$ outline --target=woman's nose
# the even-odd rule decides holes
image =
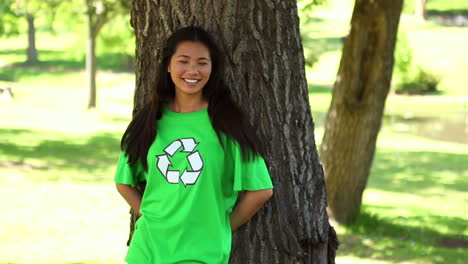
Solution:
[[[190,74],[198,74],[198,66],[195,64],[191,64],[188,66],[187,73]]]

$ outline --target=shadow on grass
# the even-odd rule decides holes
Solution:
[[[54,139],[54,135],[50,135],[50,139],[43,140],[33,146],[18,145],[11,141],[1,142],[0,147],[0,153],[10,160],[3,160],[4,163],[26,165],[25,161],[32,160],[41,160],[41,166],[28,166],[35,170],[30,173],[40,175],[40,182],[68,180],[79,182],[101,183],[109,180],[109,176],[102,173],[116,165],[119,150],[120,140],[120,135],[109,133],[99,133],[88,138],[82,143],[73,141],[73,139]],[[10,139],[22,134],[39,133],[36,131],[22,129],[0,129],[0,138]],[[76,141],[83,141],[77,137]]]
[[[327,20],[324,19],[324,18],[313,16],[306,16],[304,21],[304,24],[309,24],[309,23],[313,24],[322,23]]]
[[[442,10],[428,9],[427,11],[427,15],[430,16],[439,16],[448,17],[463,16],[468,17],[468,9],[452,9]]]
[[[34,78],[38,77],[42,75],[59,74],[74,72],[82,70],[83,66],[83,62],[76,61],[70,60],[51,60],[47,61],[43,61],[33,64],[28,64],[21,62],[15,63],[4,67],[0,67],[0,81],[16,82],[21,80],[25,78]]]
[[[38,50],[40,61],[34,64],[18,61],[0,68],[0,81],[5,81],[14,82],[26,77],[35,77],[44,73],[62,73],[80,71],[85,70],[85,59],[63,59],[65,57],[65,52],[61,51],[47,50]],[[134,57],[121,53],[106,53],[98,55],[97,59],[97,70],[107,70],[115,72],[134,72]],[[24,49],[8,49],[10,50],[2,51],[0,54],[15,54],[17,55],[26,53]],[[48,59],[41,60],[41,55],[44,55],[47,54]]]
[[[312,51],[321,52],[334,51],[341,50],[342,46],[342,42],[343,38],[333,37],[329,37],[315,38],[312,36],[304,36],[303,39],[303,44],[304,46]]]
[[[6,48],[8,49],[1,49],[0,51],[0,55],[24,55],[26,59],[27,52],[27,49],[25,48],[10,49]],[[40,52],[41,55],[51,55],[59,57],[64,55],[64,52],[61,50],[55,50],[43,49],[39,49],[38,52]]]
[[[456,9],[438,10],[434,10],[428,9],[427,13],[428,17],[428,19],[440,25],[450,27],[467,27],[468,25],[468,9]]]
[[[308,87],[308,93],[321,94],[331,94],[332,92],[332,87],[327,85],[323,85],[309,84]]]
[[[379,150],[376,156],[372,170],[371,175],[378,175],[378,177],[372,177],[367,187],[393,192],[409,193],[415,193],[422,192],[435,186],[444,189],[449,189],[464,192],[468,189],[468,183],[466,180],[466,174],[468,171],[468,154],[464,154],[441,152],[430,152],[426,151],[418,152],[399,152],[395,151],[389,152]]]
[[[432,215],[425,217],[413,217],[409,219],[398,218],[394,219],[379,218],[377,215],[371,214],[363,210],[354,224],[347,227],[347,232],[339,237],[341,243],[338,254],[341,255],[350,255],[362,258],[371,258],[375,260],[389,260],[393,262],[398,262],[416,260],[431,260],[431,263],[460,263],[467,256],[467,252],[462,248],[448,248],[441,246],[442,239],[449,239],[468,242],[468,237],[462,235],[466,227],[464,219],[456,217],[449,217]],[[424,223],[431,223],[436,225],[452,227],[452,233],[457,233],[462,234],[457,236],[448,237]],[[397,223],[407,221],[412,222],[422,223],[417,226],[410,226]]]

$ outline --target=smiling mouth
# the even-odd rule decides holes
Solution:
[[[192,84],[198,83],[200,80],[194,79],[183,79],[184,81]]]

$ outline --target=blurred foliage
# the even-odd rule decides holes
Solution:
[[[122,0],[85,0],[85,5],[86,9],[85,12],[88,17],[88,21],[90,25],[93,32],[92,33],[97,35],[102,27],[113,18],[122,14],[128,13],[126,8],[122,4]]]
[[[298,11],[301,15],[301,13],[306,13],[310,14],[311,12],[315,10],[315,7],[327,4],[329,0],[297,0],[297,3]]]
[[[404,30],[400,30],[398,34],[398,38],[395,52],[394,73],[396,73],[397,84],[395,86],[395,93],[400,94],[424,94],[437,92],[437,87],[441,80],[441,77],[437,74],[415,63],[413,59],[413,52],[407,39],[406,33]]]
[[[110,64],[119,65],[123,68],[130,70],[134,70],[135,50],[135,39],[133,31],[130,25],[130,13],[125,14],[121,14],[113,18],[102,30],[98,39],[99,44],[97,47],[97,53],[103,56],[106,54],[112,55],[109,58],[98,62],[101,66],[103,62]]]
[[[19,15],[15,13],[12,7],[15,1],[16,0],[3,0],[0,4],[0,36],[9,36],[16,35],[19,33],[18,26],[18,19]]]
[[[441,80],[441,76],[429,70],[423,68],[419,65],[413,79],[411,79],[405,82],[399,83],[396,87],[395,92],[398,94],[422,94],[433,93],[437,92],[437,87]]]
[[[41,17],[45,18],[45,24],[50,28],[55,18],[56,13],[57,9],[63,2],[58,0],[14,0],[10,5],[10,7],[17,16],[17,18],[28,15],[32,16],[36,18]]]
[[[468,1],[464,0],[428,0],[426,8],[429,16],[436,15],[444,15],[442,14],[451,15],[468,15]],[[410,14],[414,14],[416,9],[416,1],[420,0],[405,0],[404,3],[403,13]]]
[[[297,0],[297,4],[298,6],[299,12],[308,13],[314,10],[314,7],[317,6],[321,5],[326,4],[328,0]]]
[[[395,49],[395,55],[394,70],[398,75],[401,82],[405,82],[409,81],[411,75],[411,71],[413,67],[413,57],[411,48],[408,41],[406,33],[404,30],[400,29],[398,33],[397,42]]]
[[[304,49],[305,64],[311,68],[318,60],[321,54],[327,51],[327,41],[323,40],[312,39],[301,30],[301,36],[303,41]],[[317,21],[311,16],[311,14],[315,7],[327,4],[327,0],[298,0],[297,3],[298,7],[298,11],[301,23],[301,28],[308,27],[308,25],[312,24]]]

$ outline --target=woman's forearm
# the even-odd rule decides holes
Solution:
[[[142,196],[138,189],[130,185],[122,184],[118,184],[117,182],[116,187],[118,191],[127,202],[130,206],[134,212],[141,216],[140,208],[141,204]]]
[[[266,190],[252,191],[246,191],[240,202],[236,205],[230,216],[231,226],[231,230],[234,231],[238,229],[238,228],[245,223],[253,216],[257,213],[267,200],[271,198],[273,191],[272,189],[264,189]]]

